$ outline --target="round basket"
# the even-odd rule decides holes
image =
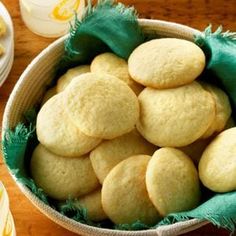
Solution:
[[[14,88],[7,103],[4,114],[3,121],[3,132],[7,127],[14,128],[18,122],[20,122],[24,113],[41,99],[45,91],[47,86],[53,78],[55,66],[63,52],[64,46],[64,41],[67,36],[64,36],[53,43],[40,53],[30,64],[23,73]],[[63,227],[71,231],[81,235],[90,235],[103,236],[107,235],[112,236],[120,235],[125,236],[136,235],[163,235],[179,235],[196,229],[208,223],[207,221],[202,221],[195,219],[177,223],[171,225],[158,227],[157,229],[138,231],[122,231],[98,228],[79,223],[62,215],[50,207],[45,204],[40,200],[26,187],[16,181],[17,184],[25,196],[44,214],[52,220]],[[193,41],[193,36],[201,33],[198,30],[179,24],[156,20],[152,20],[140,19],[139,22],[145,34],[160,37],[170,37],[181,38]]]

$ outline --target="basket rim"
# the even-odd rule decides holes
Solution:
[[[77,226],[80,229],[82,234],[92,233],[93,232],[100,235],[110,235],[111,233],[114,235],[143,235],[144,233],[150,235],[158,235],[158,229],[153,229],[134,231],[124,231],[112,229],[100,228],[86,225],[64,216],[44,203],[40,200],[25,186],[22,183],[18,182],[11,172],[8,167],[7,167],[10,174],[24,195],[45,215],[56,223],[73,232],[77,233],[79,232],[72,228]],[[16,83],[10,95],[4,110],[2,125],[2,140],[5,134],[5,130],[9,127],[9,115],[12,111],[11,110],[11,105],[14,101],[17,96],[18,96],[19,92],[26,82],[25,79],[30,71],[37,65],[37,62],[42,60],[54,49],[63,44],[65,40],[68,36],[68,34],[56,40],[38,54],[25,69]],[[181,38],[185,38],[193,42],[193,36],[196,35],[201,34],[201,32],[195,29],[185,25],[177,23],[160,20],[144,19],[138,19],[139,24],[143,29],[147,31],[155,29],[160,35],[165,34],[165,32],[169,32],[169,34],[174,34]],[[194,219],[189,220],[193,223],[192,227],[195,229],[199,228],[209,223],[210,222],[206,221]],[[193,230],[190,227],[186,228],[182,222],[178,222],[170,226],[177,225],[180,227],[178,232],[174,232],[177,234],[185,233]],[[164,228],[168,229],[169,226],[161,226]]]

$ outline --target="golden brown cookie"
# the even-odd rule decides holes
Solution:
[[[101,188],[100,188],[88,194],[78,199],[79,200],[75,202],[75,205],[81,206],[85,208],[87,210],[88,218],[93,221],[98,222],[107,219],[107,217],[103,209],[101,201]]]
[[[67,72],[58,79],[56,87],[57,93],[59,93],[65,90],[65,89],[70,83],[74,78],[82,74],[90,72],[90,66],[88,65],[82,65],[78,66],[68,70]]]
[[[103,184],[102,191],[102,202],[103,208],[108,217],[116,224],[130,224],[135,222],[139,220],[144,223],[150,225],[157,223],[160,217],[157,211],[151,202],[148,196],[145,181],[145,176],[147,165],[150,159],[150,156],[144,155],[137,155],[129,158],[121,162],[113,168],[111,172],[107,176]]]
[[[171,213],[184,211],[191,210],[199,204],[200,198],[200,189],[198,175],[197,171],[191,159],[182,152],[174,148],[161,148],[155,152],[153,156],[148,165],[146,175],[146,184],[149,196],[152,202],[163,217]]]
[[[69,117],[80,130],[88,136],[106,139],[111,139],[120,136],[133,130],[139,116],[139,106],[137,97],[127,84],[113,76],[106,74],[87,73],[87,74],[82,75],[73,80],[63,94],[64,98],[64,107]]]
[[[99,55],[95,57],[91,64],[91,72],[102,74],[100,73],[106,73],[115,76],[123,81],[128,84],[131,89],[138,95],[143,89],[143,86],[134,81],[130,76],[128,70],[128,63],[123,59],[119,57],[112,53],[107,52]]]
[[[203,52],[197,45],[192,42],[186,40],[173,38],[163,38],[161,39],[155,39],[142,44],[135,49],[130,56],[128,62],[129,72],[132,78],[136,81],[146,86],[160,89],[177,87],[183,85],[190,83],[196,79],[202,72],[205,66],[205,56]]]
[[[131,156],[141,154],[152,155],[157,148],[157,147],[149,143],[143,138],[139,134],[135,129],[129,133],[116,138],[111,140],[104,141],[98,146],[90,153],[90,158],[95,172],[101,184],[107,175],[115,165]]]
[[[215,101],[216,107],[216,113],[215,118],[214,118],[212,123],[205,133],[203,134],[202,138],[207,138],[211,136],[215,133],[218,133],[222,131],[226,125],[226,124],[228,120],[231,115],[231,111],[232,113],[230,102],[228,97],[224,91],[217,87],[211,84],[201,82],[201,84],[205,90],[206,89],[209,93],[210,92],[213,97]]]
[[[51,197],[58,200],[65,200],[69,198],[69,197],[74,198],[87,194],[92,191],[96,189],[99,185],[98,181],[93,170],[90,160],[88,156],[84,156],[79,158],[67,158],[60,156],[58,156],[50,152],[40,144],[35,148],[32,156],[31,163],[31,173],[33,178],[35,182],[39,187],[43,189],[46,194]]]
[[[176,88],[160,90],[151,88],[145,88],[139,96],[140,108],[140,118],[137,124],[138,131],[150,142],[161,147],[178,147],[185,146],[195,141],[205,133],[215,117],[215,103],[210,93],[204,90],[201,85],[194,81],[193,83]]]
[[[63,98],[62,94],[57,94],[45,103],[38,113],[36,124],[36,129],[38,140],[49,150],[57,155],[61,155],[67,157],[78,157],[85,154],[89,152],[98,145],[101,141],[101,139],[90,137],[81,132],[78,127],[74,125],[68,117],[63,106]]]
[[[199,165],[199,173],[200,179],[205,186],[213,191],[218,192],[227,192],[231,191],[236,190],[236,129],[235,127],[224,131],[217,136],[209,145],[204,152],[200,160]]]

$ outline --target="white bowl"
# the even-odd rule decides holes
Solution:
[[[23,115],[28,109],[33,107],[42,97],[47,85],[52,80],[55,66],[59,59],[63,53],[64,45],[64,41],[67,36],[64,36],[53,43],[40,53],[30,64],[23,73],[15,86],[6,106],[3,119],[3,129],[4,131],[7,127],[14,128],[19,121],[21,121]],[[120,235],[126,236],[135,235],[177,235],[191,231],[200,227],[208,223],[207,221],[202,221],[195,219],[177,223],[167,226],[161,226],[156,229],[139,231],[123,231],[92,227],[75,221],[62,215],[41,201],[25,186],[15,180],[21,190],[28,199],[44,214],[61,226],[71,231],[81,235],[113,235],[111,236]],[[192,28],[182,25],[163,21],[140,19],[139,23],[146,34],[164,37],[171,37],[182,38],[193,41],[193,36],[200,33],[200,32]]]

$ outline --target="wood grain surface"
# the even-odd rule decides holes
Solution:
[[[191,26],[196,28],[202,30],[210,23],[215,27],[221,25],[227,30],[236,31],[236,0],[148,0],[122,0],[126,5],[134,5],[142,18],[158,19],[177,22]],[[0,156],[0,178],[6,187],[9,194],[11,209],[15,222],[18,236],[71,236],[76,234],[74,234],[62,228],[54,223],[38,211],[20,191],[10,176]],[[51,43],[54,39],[48,39],[35,35],[27,29],[21,19],[18,0],[3,0],[3,2],[8,9],[14,22],[15,34],[15,59],[13,67],[7,80],[0,89],[0,117],[1,121],[5,105],[10,94],[15,84],[26,67],[37,54]],[[207,236],[230,235],[227,231],[215,227],[211,225],[207,226],[185,235],[197,236],[195,235]]]

